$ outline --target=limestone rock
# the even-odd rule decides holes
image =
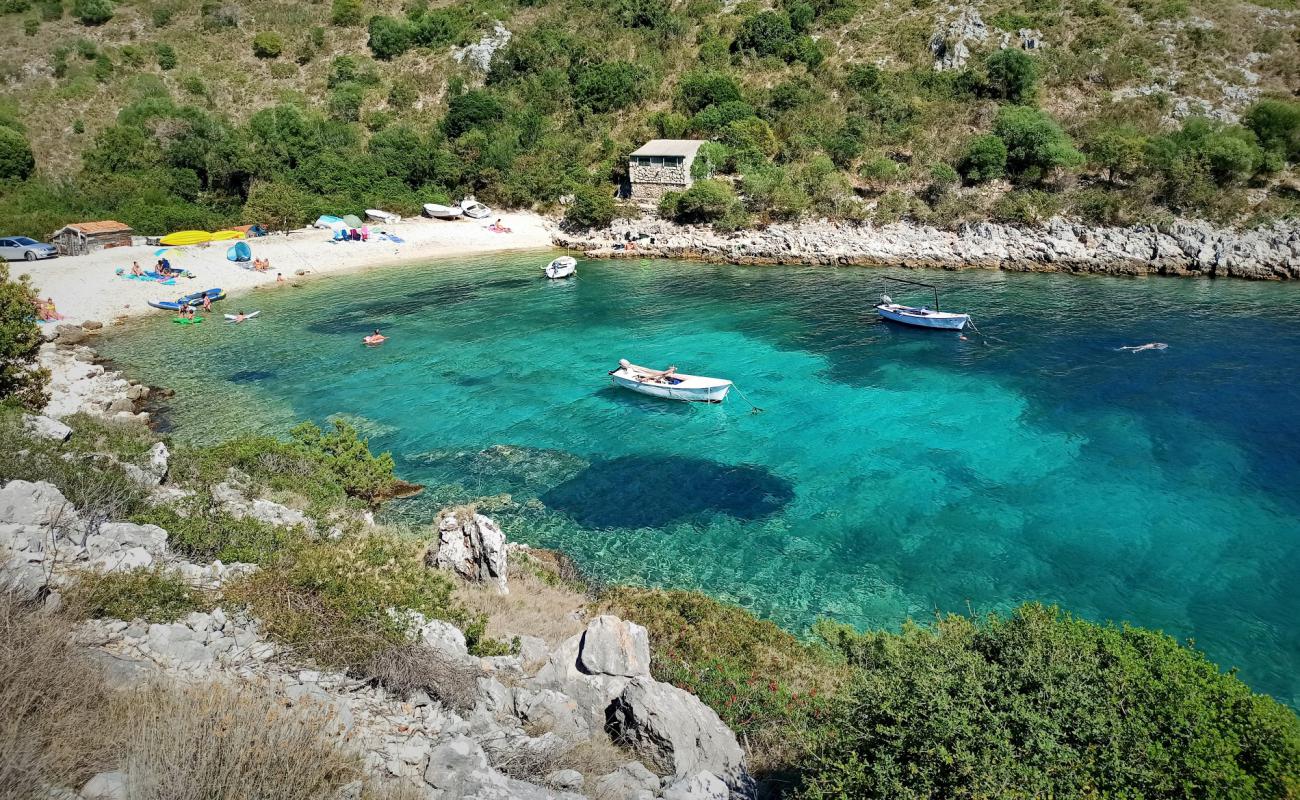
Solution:
[[[468,657],[467,643],[463,632],[453,624],[440,620],[429,620],[419,628],[418,637],[420,642],[444,655],[451,660],[460,661]]]
[[[576,790],[582,788],[584,781],[582,774],[573,769],[563,769],[548,774],[545,779],[548,784],[558,789],[569,790]]]
[[[473,787],[488,770],[487,757],[481,746],[466,736],[457,736],[432,748],[424,774],[424,781],[435,789],[441,790],[448,800],[468,794],[462,790]]]
[[[635,761],[625,764],[617,770],[599,778],[594,783],[596,797],[621,799],[625,798],[654,797],[660,786],[660,779],[641,763]]]
[[[575,743],[588,739],[591,734],[590,715],[568,696],[551,689],[536,691],[520,689],[515,692],[514,707],[520,719],[531,725],[556,734],[565,740]]]
[[[583,635],[579,659],[580,666],[588,673],[630,677],[648,677],[650,673],[650,654],[648,632],[643,626],[621,620],[613,615],[601,615],[591,621]]]
[[[547,661],[530,682],[529,686],[534,689],[552,689],[573,699],[586,714],[593,730],[601,729],[605,724],[605,711],[613,699],[621,694],[629,681],[628,677],[589,673],[580,668],[579,655],[583,634],[576,634],[563,642],[552,652]]]
[[[664,800],[728,800],[730,793],[726,783],[705,770],[694,775],[676,782],[664,790],[661,796]]]
[[[746,795],[752,791],[752,783],[745,766],[743,754],[733,734],[722,722],[715,712],[693,695],[681,689],[645,678],[633,678],[606,712],[606,729],[616,741],[637,748],[668,768],[679,781],[705,770],[722,779],[733,793]]]
[[[440,514],[438,525],[439,541],[436,550],[430,551],[429,562],[433,566],[454,571],[469,581],[493,583],[501,594],[507,593],[507,578],[506,539],[498,524],[482,514],[462,514],[450,509]]]
[[[39,437],[61,442],[67,441],[72,433],[72,429],[60,421],[44,416],[25,414],[23,418],[23,427],[27,432]]]
[[[56,325],[57,344],[70,346],[79,344],[85,341],[89,337],[89,333],[81,326],[65,324]]]

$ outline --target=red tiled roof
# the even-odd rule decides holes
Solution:
[[[92,234],[118,232],[130,232],[133,230],[128,226],[120,222],[109,220],[104,221],[84,222],[70,224],[65,227],[77,230],[84,234]]]

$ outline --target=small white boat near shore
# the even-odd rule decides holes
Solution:
[[[570,256],[562,256],[551,261],[544,269],[545,276],[549,279],[560,279],[569,277],[576,274],[576,259]]]
[[[464,215],[474,219],[483,219],[489,217],[492,212],[489,207],[477,201],[472,196],[461,201],[460,206],[460,210]]]
[[[430,217],[442,219],[453,219],[461,217],[463,212],[459,206],[450,206],[433,203],[427,203],[423,205],[424,212]]]
[[[612,384],[640,393],[673,400],[716,403],[722,403],[733,385],[729,380],[682,374],[677,372],[675,366],[664,370],[655,370],[632,364],[625,359],[620,359],[618,368],[609,372]]]
[[[395,223],[401,221],[401,216],[395,213],[386,211],[379,209],[366,209],[365,213],[368,218],[373,221],[383,223]]]
[[[970,314],[946,312],[940,310],[937,288],[933,285],[901,279],[885,277],[886,279],[900,283],[929,288],[934,292],[934,308],[909,306],[894,302],[889,295],[882,295],[881,300],[875,307],[882,318],[910,326],[944,330],[962,330],[970,320]]]

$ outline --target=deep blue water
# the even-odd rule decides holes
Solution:
[[[545,255],[511,255],[336,278],[225,303],[264,312],[245,325],[173,326],[160,317],[106,347],[144,379],[177,388],[170,416],[177,437],[206,441],[249,430],[283,431],[296,420],[344,415],[395,455],[403,477],[429,484],[427,493],[392,510],[412,520],[427,521],[440,503],[478,498],[516,540],[563,549],[607,580],[704,589],[799,630],[821,615],[867,627],[889,627],[939,611],[1003,610],[1030,599],[1052,602],[1092,619],[1129,621],[1193,640],[1223,667],[1236,666],[1250,685],[1299,706],[1300,697],[1300,286],[1236,282],[830,268],[713,266],[662,261],[582,262],[575,280],[549,284],[539,277]],[[732,379],[763,412],[755,415],[737,393],[723,406],[681,405],[610,388],[605,374],[619,358]],[[945,307],[971,311],[984,336],[918,331],[878,321],[870,307],[883,289],[899,299],[925,299],[883,286],[886,273],[939,283]],[[361,348],[358,339],[378,326],[393,338],[379,349]],[[1134,353],[1115,348],[1155,341],[1169,349]]]

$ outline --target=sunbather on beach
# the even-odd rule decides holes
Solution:
[[[131,275],[138,277],[144,277],[144,271],[141,266],[137,262],[133,262],[131,270]]]

